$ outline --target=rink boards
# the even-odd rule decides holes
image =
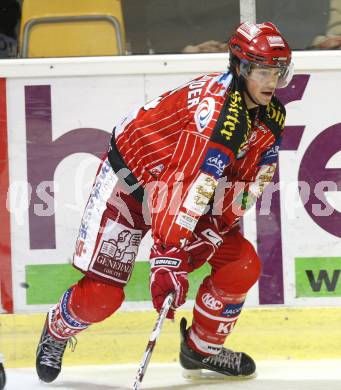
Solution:
[[[22,60],[2,61],[0,76],[1,143],[0,148],[2,163],[0,215],[2,222],[0,242],[2,248],[1,299],[3,311],[21,313],[42,312],[59,299],[60,294],[81,275],[69,266],[81,217],[98,164],[98,158],[106,150],[113,125],[135,106],[143,104],[164,91],[189,80],[199,74],[225,70],[227,59],[223,54],[208,55],[142,56],[97,58]],[[252,208],[243,220],[244,235],[255,245],[263,261],[263,272],[258,284],[250,292],[246,306],[253,307],[271,305],[299,307],[314,306],[339,306],[341,302],[341,197],[337,184],[341,173],[341,128],[339,107],[341,86],[341,52],[306,52],[293,54],[296,70],[292,84],[277,93],[287,109],[287,126],[279,155],[279,177],[282,184],[274,194],[267,215]],[[134,308],[137,302],[150,302],[148,287],[148,255],[151,241],[148,235],[142,244],[131,282],[127,289],[125,309]],[[208,271],[207,267],[191,277],[190,299],[194,298],[198,283]]]
[[[131,57],[125,58],[37,60],[2,60],[0,74],[0,157],[2,164],[0,187],[1,244],[2,251],[0,275],[1,290],[0,311],[17,314],[0,317],[0,351],[4,353],[9,367],[34,366],[34,354],[47,308],[57,301],[63,291],[81,275],[69,265],[80,220],[98,163],[98,156],[105,150],[114,123],[134,106],[142,104],[164,91],[201,74],[226,69],[226,57],[221,54],[208,55]],[[251,210],[243,220],[244,234],[256,247],[263,260],[263,272],[260,281],[250,292],[244,313],[227,345],[248,352],[257,359],[340,359],[341,287],[341,199],[339,189],[332,186],[341,176],[341,128],[339,106],[341,99],[341,52],[295,53],[296,75],[288,88],[278,92],[287,109],[287,127],[279,159],[280,190],[275,194],[269,215],[256,215],[256,209]],[[67,351],[66,364],[105,364],[135,362],[140,360],[156,316],[151,309],[148,287],[148,254],[151,241],[148,235],[142,245],[131,281],[126,290],[127,300],[117,315],[81,334],[75,354]],[[178,358],[180,311],[176,323],[166,323],[153,358],[153,362],[174,362]],[[191,286],[185,315],[189,318],[197,286],[209,269],[205,267],[190,276]],[[31,112],[42,110],[41,121],[33,124]],[[326,188],[315,187],[325,180]]]

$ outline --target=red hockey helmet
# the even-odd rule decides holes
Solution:
[[[275,25],[271,22],[267,22],[260,24],[255,24],[244,21],[236,30],[230,39],[228,45],[231,56],[235,56],[239,59],[241,64],[243,64],[242,75],[245,71],[250,72],[251,68],[250,64],[256,64],[259,66],[281,68],[281,73],[277,87],[284,87],[289,83],[292,76],[291,55],[291,50],[288,44]],[[247,70],[244,66],[248,66]]]

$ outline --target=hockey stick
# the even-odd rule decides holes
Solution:
[[[140,390],[140,385],[142,381],[148,365],[151,358],[152,353],[156,343],[156,341],[159,335],[164,321],[170,308],[174,298],[173,292],[166,297],[166,298],[160,311],[159,316],[155,324],[149,340],[144,354],[138,369],[132,389],[135,390]]]

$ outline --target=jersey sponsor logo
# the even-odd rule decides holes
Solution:
[[[84,248],[85,244],[84,240],[78,239],[76,243],[75,255],[79,257],[86,253],[86,249]]]
[[[224,170],[228,164],[230,160],[228,155],[215,148],[209,148],[207,153],[203,164],[201,168],[204,172],[209,174],[213,176],[214,178],[219,179],[222,175]]]
[[[180,211],[176,220],[176,224],[190,231],[194,231],[195,227],[197,223],[197,219],[188,214],[185,213],[181,211],[181,213]]]
[[[266,165],[262,165],[258,173],[254,182],[250,184],[249,191],[251,195],[251,199],[248,203],[248,204],[252,204],[251,203],[252,198],[255,202],[258,197],[263,193],[266,186],[272,181],[274,174],[275,173],[277,164],[273,163],[274,164]]]
[[[217,186],[218,182],[215,178],[209,175],[201,172],[199,176],[196,180],[192,185],[186,198],[184,202],[184,207],[188,210],[199,216],[204,214],[206,207],[208,203],[212,197]]]
[[[219,323],[219,325],[217,331],[218,334],[227,334],[231,333],[235,325],[236,321],[232,321],[234,322],[229,322],[227,323],[223,322]]]
[[[231,317],[235,317],[239,315],[242,309],[244,302],[236,304],[230,304],[226,305],[222,313],[223,316]]]
[[[209,97],[202,100],[202,101],[197,108],[197,109],[194,115],[194,119],[197,127],[197,129],[200,133],[203,132],[211,120],[213,116],[215,108],[215,101],[213,98]]]
[[[281,138],[278,138],[271,148],[264,152],[261,156],[260,162],[259,162],[258,166],[267,165],[269,165],[277,162],[278,158],[279,151],[281,140]]]
[[[167,257],[158,257],[156,258],[155,258],[151,261],[152,267],[159,266],[165,266],[174,268],[178,268],[180,264],[180,260],[178,259],[171,258]]]
[[[95,273],[122,283],[126,283],[129,279],[132,271],[138,250],[142,237],[142,233],[141,231],[129,229],[124,226],[110,220],[109,219],[103,229],[101,244],[90,266],[90,270]],[[118,237],[116,239],[112,238],[114,236]]]
[[[201,234],[208,239],[211,243],[217,247],[219,247],[222,243],[222,237],[220,236],[211,229],[210,230],[209,228],[202,231]]]
[[[279,36],[266,36],[266,38],[268,42],[270,47],[285,47],[285,45],[283,39]]]
[[[223,306],[222,302],[221,302],[213,297],[210,293],[205,293],[202,297],[202,301],[205,306],[210,309],[215,311],[220,310]]]
[[[113,170],[107,158],[103,163],[100,171],[96,178],[95,183],[93,187],[82,219],[81,224],[79,231],[79,237],[86,241],[88,232],[90,220],[91,220],[93,213],[96,208],[101,201],[101,196],[104,197],[103,192],[110,187],[111,182],[111,178]]]
[[[257,122],[257,126],[260,131],[264,134],[265,134],[269,131],[268,128],[264,127],[265,126]]]
[[[136,252],[135,248],[139,246],[141,240],[142,234],[133,234],[128,230],[122,230],[118,235],[117,240],[111,239],[113,240],[103,241],[100,251],[100,255],[102,255],[124,263],[133,263],[136,256]],[[132,251],[132,247],[135,247]]]

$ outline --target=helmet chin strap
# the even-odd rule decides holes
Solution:
[[[262,105],[260,103],[255,101],[252,97],[248,90],[247,85],[246,87],[246,82],[245,77],[240,75],[239,77],[239,81],[241,86],[241,88],[247,95],[252,102],[258,106]]]
[[[262,105],[258,102],[257,102],[253,99],[246,86],[245,87],[245,91],[247,95],[252,102],[258,106]]]

